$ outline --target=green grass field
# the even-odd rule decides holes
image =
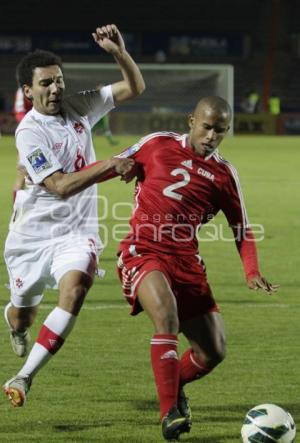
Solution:
[[[288,409],[300,425],[300,397],[299,393],[300,365],[299,332],[300,326],[299,273],[300,229],[299,214],[299,188],[300,138],[276,137],[237,137],[225,139],[221,152],[238,168],[243,188],[249,216],[252,223],[261,223],[265,230],[265,240],[258,244],[262,272],[270,281],[281,285],[280,291],[272,296],[249,291],[245,285],[240,260],[232,242],[202,242],[201,251],[208,269],[208,277],[224,317],[228,346],[228,357],[211,375],[186,387],[186,391],[191,400],[194,422],[191,434],[181,436],[182,442],[221,443],[236,443],[240,441],[240,430],[244,415],[249,408],[261,403],[276,403]],[[24,408],[13,410],[3,395],[0,399],[0,442],[73,442],[138,443],[162,441],[158,413],[158,406],[149,357],[149,341],[152,334],[152,326],[146,316],[130,317],[115,272],[115,255],[117,243],[110,239],[100,264],[106,271],[105,279],[96,281],[89,294],[74,330],[63,348],[35,378],[28,400]],[[11,208],[11,189],[14,178],[15,158],[14,139],[3,136],[0,140],[1,189],[0,239],[3,250]],[[110,202],[104,222],[110,234],[115,224],[112,205],[118,201],[131,202],[132,186],[115,179],[101,185],[100,191]],[[23,362],[12,353],[4,322],[0,318],[1,383],[16,373]],[[112,149],[102,137],[96,139],[98,158],[105,158],[127,146],[138,137],[119,137],[120,145]],[[56,303],[57,295],[55,291],[47,291],[37,319],[32,331],[33,339],[37,334],[41,323]],[[4,284],[8,281],[3,259],[0,263],[0,305],[4,305],[10,296]],[[123,206],[117,214],[126,217],[130,211]],[[186,342],[182,336],[180,344],[181,351],[185,348]],[[225,223],[221,215],[216,222]]]

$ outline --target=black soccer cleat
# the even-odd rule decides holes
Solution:
[[[176,406],[173,406],[162,420],[162,433],[165,440],[170,441],[178,440],[180,435],[185,432],[189,432],[190,428],[190,424],[188,418],[181,415]]]
[[[182,387],[179,392],[178,399],[178,410],[182,416],[186,417],[188,419],[190,426],[189,430],[185,432],[189,432],[192,425],[192,414],[191,409],[189,404],[189,400],[186,396],[184,391]]]

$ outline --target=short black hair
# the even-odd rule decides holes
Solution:
[[[48,66],[57,65],[62,69],[62,62],[61,58],[52,52],[39,49],[29,53],[23,57],[17,66],[16,71],[16,75],[17,81],[20,87],[24,85],[32,86],[32,84],[34,69],[38,67],[44,67]]]
[[[217,96],[206,96],[208,97],[203,97],[197,104],[195,109],[194,112],[195,113],[203,106],[207,106],[214,111],[218,112],[222,114],[227,114],[229,118],[229,121],[232,117],[232,110],[228,102],[221,97]]]

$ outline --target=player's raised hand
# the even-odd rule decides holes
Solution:
[[[265,279],[264,277],[260,276],[256,276],[248,280],[247,284],[248,284],[249,289],[256,290],[261,289],[266,292],[268,293],[272,293],[276,292],[280,285],[276,285],[272,284]]]
[[[92,35],[96,43],[107,52],[113,55],[118,55],[118,53],[122,53],[125,49],[125,44],[122,36],[115,24],[108,24],[108,25],[97,27],[95,32]]]

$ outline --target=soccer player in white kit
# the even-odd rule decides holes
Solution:
[[[64,98],[65,87],[60,58],[51,52],[38,50],[23,57],[17,69],[17,76],[24,93],[33,103],[33,108],[24,118],[16,130],[16,142],[21,164],[27,172],[27,188],[18,192],[5,246],[5,259],[10,279],[11,301],[5,308],[5,319],[10,331],[12,348],[20,358],[26,355],[29,343],[29,328],[33,323],[45,286],[58,287],[59,293],[58,304],[47,317],[24,365],[18,373],[4,384],[4,390],[12,405],[16,407],[23,405],[33,377],[46,362],[57,352],[72,329],[85,297],[92,284],[102,246],[98,233],[97,200],[97,182],[116,174],[126,177],[135,162],[131,159],[110,158],[88,169],[80,171],[83,166],[96,160],[90,131],[94,124],[118,104],[143,92],[145,85],[140,70],[126,50],[122,36],[114,24],[98,27],[92,35],[96,43],[107,52],[112,54],[119,65],[123,80],[97,90],[86,91]]]

